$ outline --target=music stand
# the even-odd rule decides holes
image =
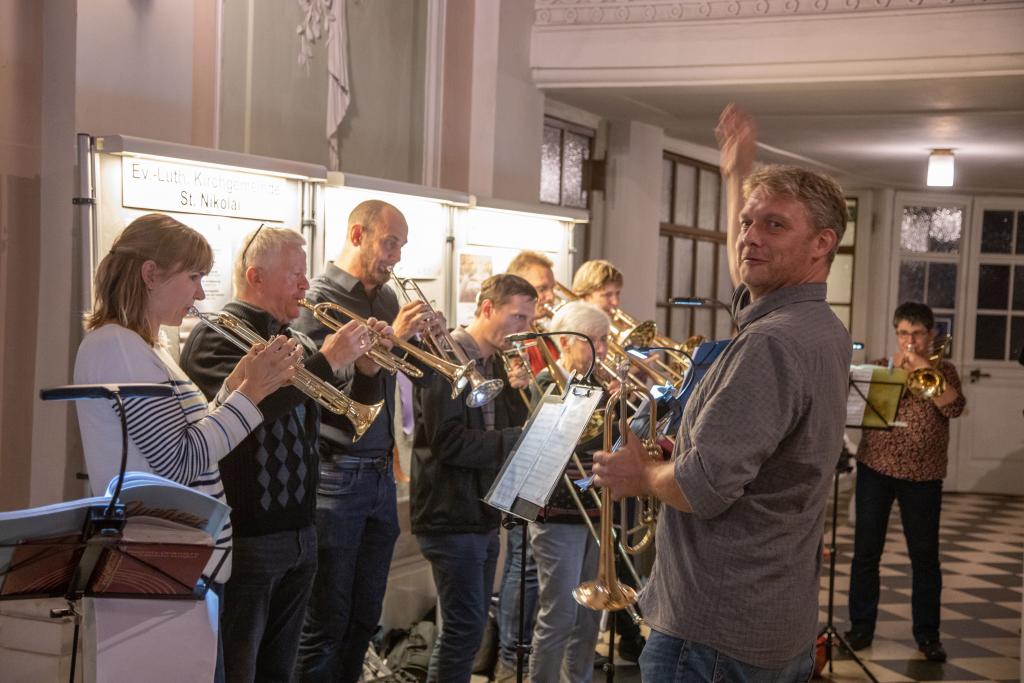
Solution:
[[[124,594],[93,593],[91,587],[101,560],[109,552],[125,554],[119,547],[126,520],[125,505],[119,501],[126,471],[128,448],[128,424],[123,398],[132,397],[156,397],[173,395],[172,387],[164,384],[125,383],[117,384],[72,385],[40,390],[40,398],[45,401],[56,400],[73,401],[95,399],[113,400],[121,423],[122,449],[116,485],[107,504],[88,506],[79,540],[73,543],[55,543],[58,553],[69,548],[78,555],[73,572],[62,593],[68,607],[51,609],[49,617],[53,619],[71,618],[74,623],[69,680],[74,683],[75,677],[82,615],[75,605],[89,594],[98,597],[125,597]],[[204,599],[209,583],[189,587],[160,568],[129,554],[136,561],[159,573],[171,582],[192,590],[186,595],[144,594],[131,594],[133,598],[167,598]],[[23,562],[10,566],[4,571],[4,575],[52,556],[53,549],[39,553]],[[213,571],[214,577],[227,557],[226,550]],[[11,598],[32,597],[28,595],[12,595]]]
[[[905,371],[891,370],[878,366],[852,366],[849,384],[850,388],[847,405],[847,428],[864,429],[890,429],[900,425],[894,420],[905,383]],[[832,524],[829,548],[829,574],[827,616],[826,623],[818,637],[825,636],[825,653],[829,671],[833,673],[833,641],[838,643],[872,682],[879,682],[835,627],[834,619],[835,570],[837,558],[837,535],[840,475],[853,471],[853,467],[840,455],[833,477],[832,512]]]
[[[518,637],[516,647],[516,665],[517,683],[522,683],[526,658],[531,650],[525,631],[525,601],[527,525],[535,520],[561,480],[562,474],[602,394],[599,388],[574,383],[574,377],[570,377],[564,394],[558,394],[553,383],[534,409],[526,423],[518,440],[484,499],[485,503],[507,514],[504,526],[512,534],[517,525],[522,535],[519,581]]]

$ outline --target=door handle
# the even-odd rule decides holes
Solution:
[[[970,383],[975,383],[982,378],[987,378],[991,377],[991,373],[984,372],[978,369],[974,369],[969,373],[969,377]]]

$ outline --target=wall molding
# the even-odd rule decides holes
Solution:
[[[1016,0],[645,0],[535,0],[535,26],[575,25],[609,25],[665,23],[812,15],[858,14],[956,8],[961,9],[1017,4]]]

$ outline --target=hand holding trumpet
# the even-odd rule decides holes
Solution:
[[[261,344],[254,345],[242,358],[225,380],[225,385],[229,391],[239,391],[255,404],[260,403],[267,396],[284,386],[288,385],[294,375],[296,365],[301,362],[303,355],[301,347],[294,341],[278,334],[265,345]]]

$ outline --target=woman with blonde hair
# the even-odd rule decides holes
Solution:
[[[206,298],[201,281],[213,264],[212,250],[202,235],[171,217],[160,214],[147,214],[136,219],[117,237],[95,273],[93,309],[85,315],[84,326],[87,332],[77,352],[73,381],[83,384],[158,383],[172,387],[172,396],[124,399],[128,431],[127,470],[150,472],[201,491],[223,501],[224,495],[217,462],[263,421],[257,403],[290,380],[301,354],[295,343],[282,336],[269,341],[265,348],[252,348],[229,376],[213,402],[209,403],[173,360],[159,337],[161,325],[178,327],[194,302]],[[113,401],[87,401],[76,404],[92,494],[101,495],[118,471],[120,460],[121,418]],[[230,545],[231,530],[227,524],[216,545]],[[230,574],[230,557],[215,579],[224,583]],[[215,565],[221,554],[215,552],[208,569]]]

